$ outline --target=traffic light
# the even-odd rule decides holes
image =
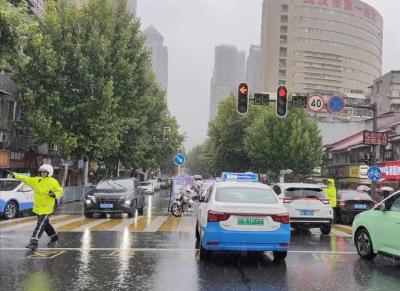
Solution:
[[[364,161],[366,165],[371,166],[371,154],[369,153],[365,153],[364,156]]]
[[[284,86],[279,86],[277,90],[276,110],[276,115],[279,117],[285,117],[287,114],[287,88]]]
[[[238,113],[242,115],[247,114],[248,110],[248,100],[249,102],[248,95],[248,85],[245,83],[241,83],[239,86],[238,91],[237,110]]]

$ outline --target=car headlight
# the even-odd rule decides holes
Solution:
[[[130,205],[131,204],[131,200],[126,200],[123,202],[127,205]]]
[[[85,203],[86,201],[86,204],[91,204],[93,202],[89,199],[86,199]]]

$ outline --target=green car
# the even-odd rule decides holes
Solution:
[[[352,226],[353,239],[357,249],[358,254],[363,258],[368,259],[374,258],[378,253],[389,256],[400,258],[400,190],[387,198],[372,209],[359,214],[356,216]]]

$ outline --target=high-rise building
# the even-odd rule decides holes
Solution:
[[[137,8],[137,0],[125,0],[126,2],[126,9],[127,11],[135,16],[137,16],[137,12],[136,14]],[[89,0],[74,0],[76,5],[79,6],[81,6],[87,2]],[[115,6],[113,7],[117,7],[118,3],[122,0],[110,0],[110,2]],[[45,0],[30,0],[33,1],[41,1],[43,2]]]
[[[368,88],[377,77],[381,76],[382,60],[383,21],[381,16],[373,7],[359,0],[264,0],[263,6],[261,51],[262,59],[262,89],[273,93],[278,85],[286,85],[291,93],[320,93],[326,96],[337,94],[368,92]]]
[[[247,58],[246,71],[247,78],[247,82],[249,86],[250,92],[254,93],[258,93],[262,91],[261,80],[261,49],[259,45],[251,45],[249,50],[249,54]]]
[[[371,99],[372,103],[377,103],[378,115],[391,112],[396,112],[400,113],[400,71],[391,71],[379,78],[374,81],[371,87]]]
[[[164,39],[162,35],[158,32],[154,26],[150,26],[143,31],[146,37],[146,41],[145,42],[146,46],[150,51],[151,55],[152,67],[156,77],[157,81],[164,90],[166,91],[168,87],[168,51],[167,47],[165,47],[163,43]]]
[[[213,75],[211,80],[210,101],[210,120],[212,120],[216,115],[219,102],[233,94],[237,94],[237,89],[240,82],[244,82],[246,79],[246,52],[244,51],[238,50],[236,46],[223,44],[215,47],[215,55]]]

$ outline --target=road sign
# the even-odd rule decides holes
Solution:
[[[368,179],[372,181],[376,181],[380,179],[381,175],[381,171],[379,167],[373,166],[371,167],[369,167],[367,174],[368,175]]]
[[[257,105],[268,105],[269,103],[269,94],[259,93],[255,93],[254,96],[254,104]]]
[[[174,163],[177,165],[182,165],[185,161],[185,156],[182,154],[178,154],[174,156]]]
[[[307,107],[308,111],[315,112],[320,112],[324,107],[324,100],[321,95],[315,94],[313,94],[309,96],[307,100]]]
[[[292,96],[292,107],[305,108],[306,108],[307,104],[307,96],[306,96],[294,95],[296,96]]]
[[[366,130],[364,130],[363,135],[363,144],[374,145],[387,145],[388,143],[388,132],[373,132]]]
[[[221,175],[221,179],[224,181],[240,181],[245,182],[243,181],[252,182],[257,182],[258,180],[258,174],[252,173],[237,173],[223,172]]]
[[[345,106],[345,102],[343,98],[339,96],[332,96],[329,100],[327,104],[328,110],[332,112],[333,113],[339,113],[343,110]]]

